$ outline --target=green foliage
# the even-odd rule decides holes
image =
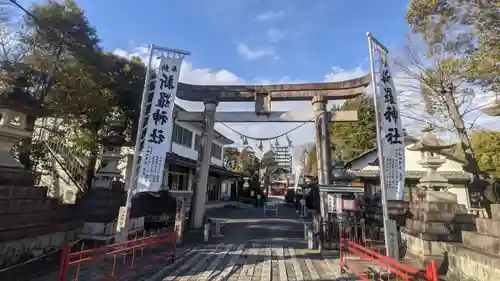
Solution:
[[[362,95],[347,101],[337,110],[358,110],[359,121],[355,122],[330,124],[329,128],[331,133],[332,144],[335,148],[334,152],[341,155],[342,159],[349,160],[375,147],[376,145],[376,135],[375,114],[373,101],[368,95]],[[315,146],[308,151],[305,170],[307,174],[315,175],[317,169],[316,165],[317,161],[316,152]]]
[[[467,162],[466,170],[474,174],[475,179],[481,178],[480,168],[467,132],[467,127],[464,121],[464,116],[477,109],[472,106],[474,99],[481,94],[476,87],[472,87],[470,82],[482,86],[483,91],[493,90],[497,92],[500,88],[500,82],[498,78],[500,73],[500,50],[500,16],[499,12],[500,5],[498,1],[435,0],[434,0],[412,0],[407,10],[407,21],[411,26],[413,32],[425,40],[427,50],[419,57],[411,51],[409,55],[412,65],[406,68],[408,76],[417,78],[420,83],[421,93],[426,105],[427,112],[443,120],[452,120],[451,131],[456,132],[460,140],[460,146]]]
[[[332,135],[332,139],[335,150],[345,160],[350,160],[367,151],[374,148],[376,145],[376,129],[374,104],[372,98],[364,94],[363,95],[347,101],[340,107],[340,110],[358,110],[358,122],[340,123],[335,123],[330,125],[330,130]]]
[[[239,167],[238,166],[238,159],[240,154],[237,148],[230,147],[226,147],[224,148],[223,157],[224,155],[223,163],[224,167],[232,171],[237,171]]]
[[[136,123],[139,113],[139,106],[146,67],[136,58],[129,60],[101,50],[96,30],[89,23],[84,13],[73,0],[65,0],[61,2],[51,1],[31,6],[30,11],[36,16],[37,21],[28,16],[24,17],[23,28],[15,32],[3,32],[15,39],[15,50],[22,50],[14,55],[3,52],[0,65],[2,69],[0,78],[3,85],[21,87],[31,92],[41,105],[51,110],[53,115],[62,119],[65,126],[65,139],[78,155],[97,155],[101,139],[108,130],[109,120],[115,112],[123,121],[124,133],[128,140],[133,139],[136,129]],[[22,145],[19,151],[24,154],[34,152],[30,143]],[[36,116],[29,116],[28,127],[33,127]],[[20,157],[21,161],[27,157]]]
[[[450,52],[464,60],[467,65],[468,79],[490,90],[498,91],[500,87],[500,81],[497,77],[500,73],[500,31],[500,2],[484,0],[477,1],[461,0],[412,0],[406,14],[406,18],[414,33],[421,35],[427,43],[430,55],[436,55],[436,44],[443,45],[445,52]]]
[[[471,140],[474,151],[478,160],[478,164],[482,171],[490,174],[497,178],[500,178],[500,131],[490,131],[482,130],[480,131],[475,131],[471,133]]]

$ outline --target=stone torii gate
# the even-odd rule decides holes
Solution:
[[[205,200],[211,155],[211,144],[213,140],[215,122],[315,122],[318,178],[320,184],[332,184],[331,167],[331,155],[328,122],[351,122],[359,120],[357,111],[341,111],[330,114],[327,110],[327,101],[332,100],[341,100],[353,98],[365,92],[365,88],[372,82],[369,74],[359,78],[337,82],[292,84],[256,85],[194,85],[178,83],[177,98],[188,101],[203,102],[205,107],[203,112],[177,112],[176,121],[187,122],[202,122],[203,126],[201,145],[198,155],[198,161],[195,178],[195,187],[192,200],[191,225],[194,229],[202,226],[203,220]],[[271,111],[271,101],[308,101],[312,101],[313,113]],[[215,112],[219,102],[255,102],[255,110],[246,112]]]

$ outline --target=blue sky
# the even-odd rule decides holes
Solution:
[[[167,0],[134,1],[130,0],[75,0],[85,12],[91,25],[96,28],[105,50],[129,57],[133,55],[146,56],[146,45],[151,44],[190,51],[192,55],[186,58],[181,71],[181,81],[194,84],[277,83],[288,83],[343,80],[360,76],[367,73],[369,68],[366,32],[370,31],[394,53],[401,54],[409,28],[405,22],[405,11],[409,1],[397,0],[374,1],[369,0]],[[239,132],[254,137],[272,137],[287,131],[300,124],[258,123],[254,124],[231,123],[230,126]],[[296,146],[314,141],[314,131],[311,123],[288,134]],[[286,102],[272,105],[273,110],[312,111],[310,102]],[[410,102],[418,105],[413,116],[423,117],[418,91],[407,95],[402,103]],[[224,103],[218,106],[218,110],[253,110],[253,104]],[[216,129],[238,142],[239,135],[216,123]],[[408,129],[415,131],[424,123],[408,119],[402,119]],[[179,104],[189,110],[202,110],[204,106],[177,100]],[[25,7],[37,0],[20,0]],[[396,80],[396,86],[401,92],[403,85]]]
[[[309,1],[287,0],[266,1],[262,0],[172,0],[168,1],[152,0],[142,2],[127,0],[76,0],[84,10],[91,24],[96,27],[104,49],[126,55],[134,54],[144,55],[145,50],[137,48],[152,43],[157,45],[191,51],[192,55],[186,59],[189,64],[184,64],[181,79],[190,83],[201,84],[293,82],[303,82],[346,79],[359,76],[368,71],[368,52],[366,32],[370,31],[388,46],[398,45],[402,42],[407,31],[404,16],[407,2],[399,0],[388,0],[381,4],[376,1],[320,0]],[[231,123],[231,127],[242,133],[256,137],[270,137],[291,129],[298,124],[253,124]],[[313,125],[307,125],[289,135],[295,145],[314,141]],[[273,105],[273,110],[312,110],[309,102],[297,103],[284,103]],[[222,104],[217,110],[252,110],[252,104]],[[219,124],[216,128],[236,140],[240,138]],[[183,106],[192,110],[201,110],[202,106],[179,102]]]
[[[130,50],[137,46],[152,43],[163,46],[188,50],[193,54],[188,59],[196,68],[225,69],[248,81],[289,79],[293,81],[322,81],[325,75],[335,67],[347,70],[360,66],[365,70],[368,65],[366,39],[365,33],[370,30],[383,42],[389,45],[401,43],[407,29],[404,19],[406,1],[396,0],[379,1],[317,0],[310,1],[284,0],[269,1],[263,0],[150,0],[142,2],[129,0],[77,0],[78,4],[84,9],[91,24],[96,27],[103,46],[106,50],[124,49]]]

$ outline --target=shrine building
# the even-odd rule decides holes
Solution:
[[[448,190],[457,195],[458,203],[464,205],[468,208],[478,208],[475,197],[477,195],[470,184],[472,179],[472,175],[464,170],[465,160],[461,159],[451,152],[443,151],[438,155],[447,161],[436,171],[447,180],[453,187]],[[376,147],[345,163],[345,167],[365,184],[365,196],[372,196],[380,192],[380,186],[378,156]],[[426,168],[422,167],[419,163],[423,156],[421,152],[408,149],[418,142],[417,138],[410,136],[405,136],[405,189],[403,201],[411,201],[412,188],[414,190],[422,177],[426,174]]]

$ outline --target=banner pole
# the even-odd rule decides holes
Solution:
[[[126,203],[126,207],[130,208],[132,203],[133,192],[134,182],[137,181],[137,163],[139,159],[140,153],[140,147],[142,132],[144,130],[144,126],[143,126],[146,113],[146,107],[149,84],[151,77],[151,65],[153,57],[154,49],[155,48],[153,44],[149,44],[149,50],[148,61],[146,69],[146,74],[143,92],[141,101],[140,114],[138,121],[136,137],[134,150],[133,163],[131,173],[128,184]],[[128,221],[128,215],[127,218]]]
[[[377,143],[377,150],[379,167],[380,179],[380,183],[382,202],[383,221],[384,231],[384,237],[386,249],[386,255],[393,253],[392,244],[388,241],[390,240],[389,229],[387,223],[389,219],[388,213],[387,198],[387,193],[385,181],[385,167],[383,159],[383,155],[381,139],[380,119],[379,110],[376,80],[375,69],[373,38],[370,32],[367,32],[368,43],[369,47],[370,68],[372,79],[372,84],[373,98],[375,114],[376,123]],[[398,257],[392,257],[395,258],[400,258]]]
[[[146,107],[149,84],[151,76],[151,66],[154,50],[154,45],[150,43],[148,61],[146,66],[146,70],[144,86],[140,108],[140,115],[137,124],[137,130],[133,158],[130,172],[130,176],[128,176],[128,182],[126,182],[127,194],[125,206],[120,207],[120,208],[117,220],[115,242],[125,242],[128,238],[128,230],[127,226],[130,219],[130,212],[132,204],[132,199],[134,195],[134,184],[137,180],[137,167],[140,154],[140,147],[142,132],[144,130],[144,126],[143,126],[146,113]]]

